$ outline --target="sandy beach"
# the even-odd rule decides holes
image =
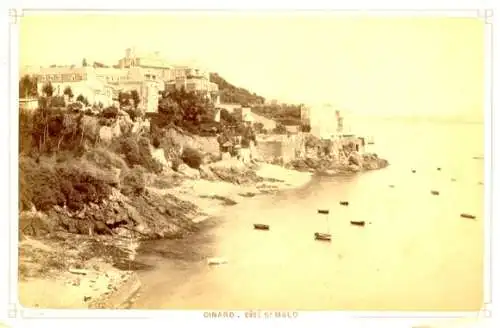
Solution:
[[[22,254],[20,268],[21,279],[18,286],[19,300],[24,307],[33,308],[64,308],[68,309],[87,308],[117,308],[126,307],[131,298],[139,291],[141,284],[136,274],[131,270],[114,266],[109,258],[95,257],[82,261],[80,257],[84,247],[77,248],[60,241],[35,239],[27,237],[19,245]],[[299,187],[309,182],[313,174],[306,172],[298,172],[275,165],[262,163],[254,172],[265,181],[257,183],[241,185],[220,181],[211,181],[200,179],[184,179],[180,185],[172,188],[161,188],[148,187],[149,191],[162,196],[173,195],[182,200],[196,204],[200,210],[199,215],[193,218],[193,222],[198,223],[215,216],[222,215],[231,205],[256,201],[255,197],[260,196],[286,189]],[[231,164],[241,167],[241,162],[234,160],[221,165]],[[106,237],[99,235],[99,242],[106,241]],[[108,238],[107,242],[117,244]]]

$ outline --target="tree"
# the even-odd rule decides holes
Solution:
[[[186,129],[192,133],[198,134],[206,128],[208,124],[212,124],[215,113],[212,103],[203,94],[194,92],[188,92],[183,88],[169,91],[164,91],[158,105],[158,112],[159,114],[156,120],[158,126],[164,126],[170,124],[174,124]]]
[[[166,96],[161,98],[159,102],[158,111],[165,119],[166,123],[173,123],[179,125],[182,121],[183,114],[182,109],[176,101],[170,97]]]
[[[60,96],[53,96],[51,100],[51,106],[56,107],[65,107],[65,101],[64,97]]]
[[[54,90],[54,89],[50,81],[46,83],[45,83],[42,88],[42,92],[44,93],[46,97],[52,97]]]
[[[34,97],[38,96],[37,84],[37,80],[36,77],[30,77],[29,75],[25,75],[20,79],[19,84],[19,96],[22,98]]]
[[[133,99],[134,104],[134,108],[137,108],[140,102],[140,98],[139,94],[137,90],[132,90],[130,94],[132,101]]]
[[[130,103],[131,95],[129,93],[125,92],[119,92],[118,99],[120,105],[123,106],[130,105]]]
[[[69,99],[72,99],[74,95],[73,96],[72,90],[70,86],[67,86],[64,90],[63,94],[67,96],[68,96]]]
[[[285,126],[279,123],[278,123],[276,127],[273,132],[277,134],[286,134],[287,132],[287,131]]]
[[[83,58],[82,62],[82,66],[85,67],[89,66],[88,65],[86,59],[87,58]]]
[[[255,122],[253,126],[255,131],[258,133],[262,133],[262,132],[264,128],[264,124],[260,122]]]
[[[89,104],[88,99],[81,94],[76,98],[76,101],[83,103],[86,106],[90,105]]]

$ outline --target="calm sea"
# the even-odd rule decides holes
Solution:
[[[387,169],[347,177],[318,177],[302,188],[251,200],[230,208],[201,233],[181,241],[159,241],[148,243],[138,259],[152,268],[139,272],[144,286],[135,308],[208,309],[395,310],[478,310],[483,303],[483,235],[484,211],[483,160],[472,158],[483,155],[483,128],[481,124],[403,123],[387,122],[368,122],[360,129],[374,136],[376,144],[367,146],[391,163]],[[229,263],[217,267],[207,266],[206,256],[225,257]],[[328,243],[313,240],[315,231],[332,233],[332,241]],[[270,224],[270,231],[253,231],[252,223]],[[349,220],[365,220],[366,227],[352,226]],[[460,213],[476,214],[477,220],[461,218]],[[331,210],[329,216],[317,214],[319,208]],[[338,201],[349,201],[349,206],[340,206]],[[440,192],[438,196],[430,194],[432,189]]]

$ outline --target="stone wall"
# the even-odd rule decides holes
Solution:
[[[267,162],[271,162],[281,158],[283,163],[287,163],[295,159],[308,157],[313,158],[323,155],[328,155],[335,160],[339,160],[343,155],[343,148],[348,154],[352,151],[356,151],[361,154],[365,153],[364,145],[360,137],[350,136],[329,140],[323,140],[312,146],[306,148],[306,139],[309,134],[305,133],[288,135],[262,135],[258,136],[257,154],[259,158]]]
[[[267,162],[271,162],[280,158],[285,163],[289,162],[299,157],[305,156],[305,134],[299,133],[301,134],[287,135],[272,135],[260,136],[258,137],[257,152],[259,158]]]
[[[175,129],[171,128],[166,131],[165,134],[166,137],[170,137],[176,144],[184,148],[188,147],[200,150],[206,153],[215,154],[219,154],[219,145],[216,137],[202,137],[193,135],[193,136],[185,134],[180,132]]]

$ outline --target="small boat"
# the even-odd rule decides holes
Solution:
[[[431,194],[434,195],[439,195],[439,191],[433,190],[431,190]]]
[[[269,230],[269,225],[261,224],[254,224],[254,228],[260,230]]]
[[[347,201],[340,201],[340,205],[347,206],[349,205],[349,202]]]
[[[470,214],[462,213],[460,216],[464,218],[474,219],[477,217],[475,216]]]
[[[413,168],[412,173],[416,173],[416,170],[414,169]]]
[[[329,210],[324,210],[318,209],[318,214],[329,214]]]
[[[436,169],[439,171],[441,171],[441,168],[439,167]]]
[[[330,234],[322,233],[315,233],[315,238],[316,240],[331,241],[331,236]]]
[[[361,226],[365,226],[365,221],[351,221],[349,222],[353,225]]]
[[[213,265],[226,264],[228,263],[227,259],[221,258],[208,258],[207,261],[208,265]]]

